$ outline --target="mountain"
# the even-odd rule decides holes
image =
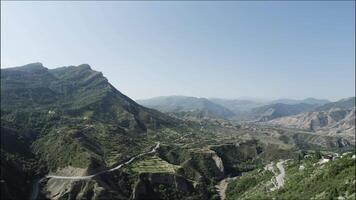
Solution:
[[[311,150],[316,149],[344,151],[355,146],[342,136],[330,136],[297,130],[251,123],[241,123],[223,119],[185,120],[174,118],[155,110],[140,105],[114,88],[102,74],[91,69],[90,65],[71,66],[54,69],[48,69],[40,63],[34,63],[25,66],[1,70],[1,199],[88,199],[192,199],[220,199],[216,187],[221,180],[233,176],[240,176],[246,172],[260,169],[267,164],[280,159],[297,159],[300,150]],[[167,100],[167,113],[172,114],[171,108],[184,118],[221,117],[231,116],[232,112],[222,106],[202,98],[179,97],[182,101]],[[254,108],[257,118],[262,114],[269,119],[284,113],[291,114],[290,110],[298,110],[296,105],[271,105],[268,109]],[[333,106],[350,105],[344,101]],[[179,103],[185,107],[174,106]]]
[[[345,134],[350,136],[354,135],[355,127],[355,97],[350,97],[352,98],[343,99],[339,101],[330,103],[317,107],[309,112],[299,113],[301,114],[281,118],[270,121],[271,124],[308,130],[311,131],[321,132],[331,134]]]
[[[157,97],[149,99],[141,100],[137,100],[137,102],[147,107],[159,110],[166,113],[172,113],[177,116],[184,117],[192,117],[201,118],[205,117],[220,118],[229,118],[235,115],[232,111],[205,98],[201,98],[182,96],[167,96],[163,97]]]
[[[314,110],[319,111],[326,111],[332,109],[351,109],[355,107],[355,97],[350,97],[348,98],[342,99],[338,101],[329,103],[318,107]]]
[[[45,112],[50,115],[74,116],[86,120],[92,120],[104,122],[111,122],[116,124],[123,129],[127,131],[131,130],[145,132],[150,128],[158,127],[161,125],[173,123],[173,119],[166,116],[154,110],[143,107],[132,100],[115,89],[101,73],[92,70],[89,65],[85,65],[65,67],[49,70],[39,63],[35,63],[20,67],[1,70],[1,110],[6,113],[5,118],[17,112],[24,112],[29,111],[42,113]]]
[[[232,99],[234,100],[215,98],[208,99],[209,100],[226,108],[230,110],[236,114],[232,119],[245,121],[246,120],[260,120],[264,121],[272,119],[277,117],[286,116],[302,112],[311,108],[328,103],[330,102],[327,100],[311,98],[307,98],[302,100],[288,99],[279,99],[271,101],[264,100],[252,100]]]
[[[254,108],[266,105],[267,102],[263,101],[245,100],[235,99],[231,99],[211,98],[209,100],[226,108],[234,112],[237,116],[242,115],[247,112]]]
[[[287,116],[298,114],[302,112],[309,111],[314,108],[329,102],[328,100],[317,99],[313,98],[307,98],[303,100],[282,99],[271,101],[265,101],[232,99],[210,98],[211,99],[181,96],[167,96],[163,97],[158,97],[136,101],[144,106],[162,111],[181,118],[203,118],[201,117],[232,119],[242,121],[266,121],[277,118]]]
[[[40,63],[35,63],[23,66],[5,69],[1,69],[1,186],[4,199],[27,199],[32,186],[30,184],[37,176],[70,168],[78,172],[83,170],[87,173],[92,173],[96,171],[110,167],[118,162],[152,147],[155,143],[151,138],[161,130],[166,129],[176,130],[184,126],[182,122],[157,111],[141,106],[114,88],[102,74],[91,69],[89,65],[72,66],[53,69],[47,69]]]
[[[258,121],[268,121],[273,119],[291,115],[293,115],[312,110],[317,106],[313,104],[307,104],[303,103],[297,104],[291,104],[275,103],[277,104],[272,104],[259,107],[252,109],[249,114],[249,117]]]
[[[271,102],[269,103],[274,104],[280,103],[285,104],[295,105],[293,104],[303,104],[301,103],[308,104],[314,104],[321,105],[325,104],[330,103],[330,101],[325,99],[308,98],[300,100],[290,99],[280,99],[274,100]]]

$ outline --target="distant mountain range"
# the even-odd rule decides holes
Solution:
[[[163,112],[173,114],[179,117],[206,117],[254,121],[266,121],[280,117],[293,115],[312,110],[317,107],[330,102],[328,100],[309,98],[301,100],[286,99],[282,99],[270,101],[241,100],[237,99],[233,100],[217,98],[210,98],[212,99],[181,96],[167,96],[165,97],[159,97],[136,101],[139,103],[147,107],[159,110]]]
[[[343,134],[352,139],[355,129],[355,97],[348,98],[333,102],[327,100],[308,98],[303,100],[281,99],[267,102],[247,100],[230,100],[213,98],[211,99],[191,97],[181,96],[169,96],[137,101],[142,105],[159,110],[179,118],[200,119],[205,118],[237,120],[237,121],[260,122],[290,128],[296,128],[315,132],[326,133],[331,135],[336,134]]]
[[[355,135],[355,97],[344,99],[339,101],[326,104],[315,108],[309,112],[304,112],[296,115],[275,119],[269,122],[270,124],[296,128],[302,129],[310,131],[321,132],[331,134],[345,134],[351,137]]]
[[[259,101],[249,100],[231,99],[233,100],[228,99],[214,98],[209,99],[209,100],[215,103],[223,106],[226,108],[227,108],[236,114],[236,116],[240,116],[254,108],[255,108],[266,105],[268,103],[265,101]]]
[[[205,98],[201,98],[181,96],[167,96],[165,97],[159,97],[143,100],[137,100],[137,102],[144,106],[162,111],[162,112],[169,113],[182,117],[194,117],[201,118],[205,117],[218,118],[230,118],[236,115],[235,113],[226,108],[221,105],[215,103]]]
[[[280,103],[293,105],[294,104],[311,104],[322,105],[328,103],[330,103],[330,101],[325,99],[308,98],[302,100],[288,99],[279,99],[271,101],[271,103]]]

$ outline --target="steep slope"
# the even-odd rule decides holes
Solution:
[[[202,117],[229,118],[235,115],[233,112],[222,106],[212,102],[205,98],[201,98],[181,96],[168,96],[164,97],[159,97],[143,100],[138,100],[138,103],[151,108],[157,109],[163,112],[172,113],[180,117],[190,117],[204,118]]]
[[[150,109],[144,108],[115,89],[100,72],[92,71],[89,65],[81,65],[77,67],[72,66],[49,70],[45,68],[39,63],[35,63],[22,67],[1,70],[1,99],[2,101],[1,108],[4,112],[22,109],[40,111],[46,110],[51,113],[55,114],[57,109],[62,114],[66,114],[76,116],[81,116],[92,119],[99,120],[109,120],[119,124],[124,127],[128,125],[126,117],[130,118],[130,125],[135,126],[139,129],[146,130],[145,124],[152,126],[173,122],[170,118]],[[124,119],[120,118],[124,115]]]
[[[44,67],[39,63],[34,63],[25,66],[1,70],[1,136],[2,140],[1,151],[1,168],[2,190],[7,191],[6,197],[13,197],[19,199],[29,195],[29,183],[38,177],[49,172],[53,172],[70,167],[88,174],[106,168],[152,147],[156,143],[151,138],[162,129],[172,129],[177,130],[185,126],[179,120],[172,118],[157,111],[143,107],[115,89],[101,73],[92,70],[89,65],[71,66],[51,70]],[[19,190],[15,188],[17,182],[23,183],[23,193],[15,193]]]
[[[302,129],[319,132],[331,134],[344,134],[352,136],[355,130],[355,98],[343,99],[339,101],[330,103],[316,108],[310,112],[301,113],[297,115],[286,117],[281,118],[270,121],[271,124]]]

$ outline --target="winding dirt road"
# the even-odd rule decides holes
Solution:
[[[69,180],[87,180],[99,175],[117,170],[121,168],[125,165],[129,164],[138,158],[148,154],[155,153],[159,147],[160,146],[160,142],[157,142],[156,146],[151,150],[151,151],[139,154],[133,157],[127,161],[113,168],[96,173],[91,175],[83,176],[67,176],[51,175],[47,175],[43,178],[36,180],[33,186],[31,195],[30,200],[35,200],[38,198],[39,188],[39,183],[44,180],[50,178],[54,179]]]
[[[277,163],[276,166],[279,169],[280,173],[276,178],[277,185],[277,189],[281,188],[282,186],[283,188],[285,177],[285,170],[283,166],[283,163],[286,161],[281,161]]]
[[[237,176],[235,177],[229,177],[222,180],[218,183],[219,184],[215,186],[216,189],[219,194],[221,200],[225,200],[226,198],[226,190],[229,183],[231,181],[237,178]]]
[[[269,190],[273,191],[277,189],[281,189],[279,188],[283,187],[285,180],[285,173],[286,175],[285,170],[283,164],[289,160],[283,160],[285,161],[281,161],[276,164],[277,169],[278,167],[279,173],[275,178],[275,182],[274,183],[274,178],[272,178],[272,183],[276,186],[274,187]],[[273,172],[275,173],[274,170]]]

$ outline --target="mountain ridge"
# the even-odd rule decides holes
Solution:
[[[171,113],[179,117],[186,117],[186,112],[199,111],[203,112],[206,111],[205,116],[208,117],[213,117],[206,113],[210,112],[217,117],[242,121],[267,121],[275,118],[298,114],[302,112],[308,111],[314,108],[329,102],[328,100],[309,98],[300,100],[286,99],[279,99],[271,101],[257,101],[233,99],[209,98],[202,98],[179,95],[175,95],[171,96],[164,96],[138,100],[138,102],[144,105],[167,113]],[[209,102],[210,106],[212,105],[221,110],[217,113],[217,109],[213,109],[208,106],[204,108],[204,102]],[[202,116],[194,114],[190,113],[190,116]],[[228,113],[223,113],[224,111],[228,111]],[[198,104],[199,100],[202,105]]]
[[[143,100],[138,100],[138,104],[139,103],[145,106],[160,110],[160,111],[168,113],[181,113],[189,115],[196,115],[201,117],[208,116],[222,118],[229,118],[235,115],[232,111],[222,106],[212,102],[206,98],[202,98],[183,96],[164,96]]]
[[[91,69],[90,65],[71,66],[54,69],[47,69],[40,63],[34,63],[20,67],[1,69],[1,138],[6,139],[7,143],[1,146],[1,162],[7,164],[1,166],[1,179],[5,181],[8,193],[6,198],[13,198],[22,199],[26,198],[30,188],[29,184],[41,174],[43,175],[49,172],[55,172],[68,166],[83,169],[89,173],[104,169],[114,165],[119,161],[135,155],[149,148],[155,144],[150,137],[155,137],[163,129],[172,130],[184,130],[185,126],[179,119],[173,118],[158,111],[141,106],[114,88],[102,74]],[[16,193],[16,182],[24,183],[20,187],[27,188],[22,194]],[[14,147],[20,149],[28,149],[25,151],[13,151]],[[19,175],[8,176],[5,174],[15,174]]]

